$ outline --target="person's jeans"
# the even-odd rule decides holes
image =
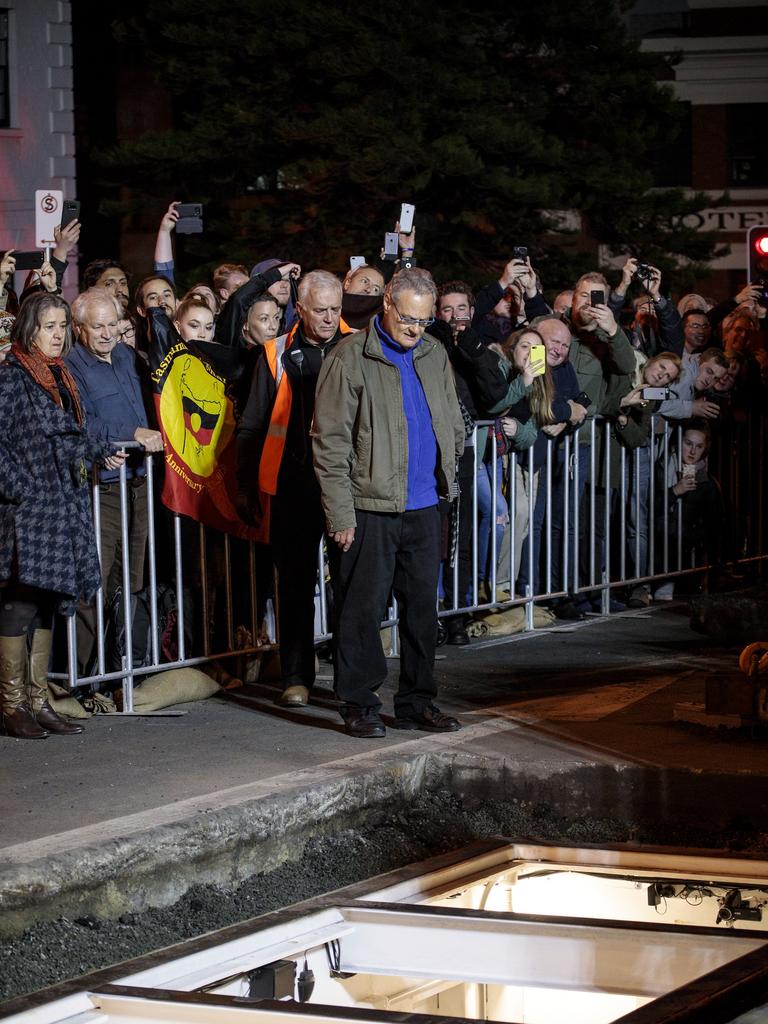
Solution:
[[[490,581],[492,577],[491,564],[492,547],[491,542],[491,532],[493,520],[493,467],[491,463],[482,462],[478,465],[476,483],[478,518],[477,528],[478,580]],[[509,522],[509,515],[507,502],[503,494],[503,459],[499,456],[496,460],[496,507],[495,524],[496,544],[495,549],[497,561],[501,550],[503,538]]]
[[[628,563],[631,567],[635,576],[644,576],[648,574],[649,563],[648,559],[649,547],[649,508],[650,480],[652,469],[652,447],[648,446],[628,453],[626,476],[628,491],[627,536],[627,547]]]

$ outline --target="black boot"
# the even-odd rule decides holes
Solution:
[[[463,615],[457,615],[446,619],[447,635],[447,645],[465,646],[470,643],[470,638],[466,628],[468,620],[467,616]]]

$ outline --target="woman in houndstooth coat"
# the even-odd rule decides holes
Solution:
[[[0,449],[0,709],[6,733],[21,738],[45,738],[51,732],[77,732],[81,729],[62,720],[48,704],[47,675],[54,611],[71,614],[78,600],[91,599],[101,581],[90,504],[87,464],[96,460],[117,466],[125,456],[110,454],[107,446],[88,437],[77,387],[61,357],[70,343],[70,315],[68,305],[56,295],[43,293],[31,296],[22,306],[13,330],[11,353],[0,367],[0,407],[3,419]]]

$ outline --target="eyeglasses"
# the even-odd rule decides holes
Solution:
[[[431,317],[427,319],[421,319],[401,314],[393,300],[392,305],[398,315],[398,322],[404,326],[418,326],[426,328],[435,322],[435,318]]]
[[[131,326],[127,328],[123,331],[119,333],[119,337],[122,338],[130,337],[134,337],[136,333],[135,328]]]

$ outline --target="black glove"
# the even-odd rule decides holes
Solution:
[[[481,358],[487,350],[487,347],[477,332],[471,327],[467,327],[463,330],[458,332],[456,344],[463,354],[473,359]]]
[[[441,343],[449,354],[453,347],[453,335],[450,325],[445,321],[437,318],[429,327],[427,331],[429,334]]]

